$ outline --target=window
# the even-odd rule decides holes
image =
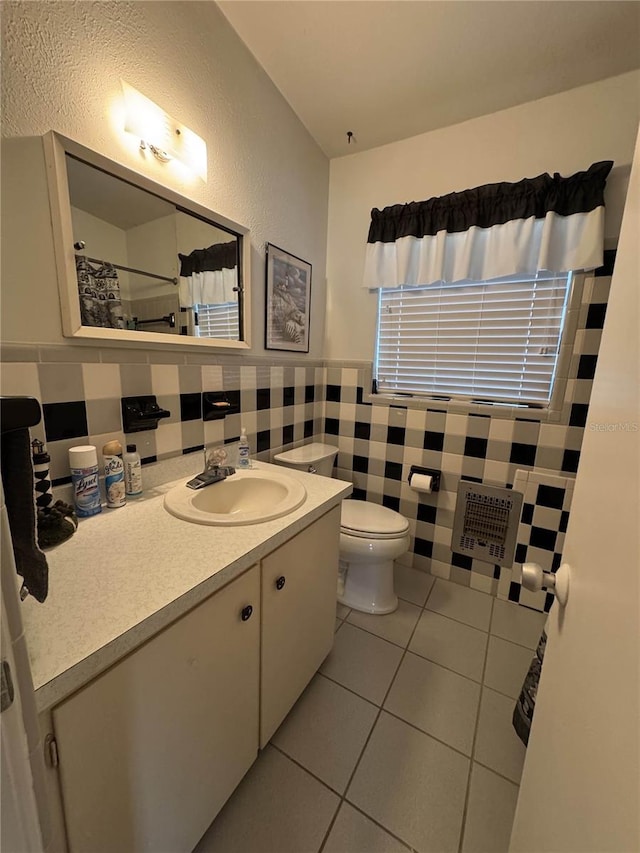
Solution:
[[[237,300],[228,303],[212,304],[196,304],[195,309],[195,315],[194,319],[196,336],[210,338],[239,340],[239,313]]]
[[[548,407],[551,397],[572,275],[549,273],[531,277],[410,287],[379,290],[375,369],[378,393],[396,393],[502,404]]]

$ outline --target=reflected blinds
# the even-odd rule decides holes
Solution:
[[[511,278],[475,283],[463,282],[379,290],[378,323],[376,350],[377,391],[381,393],[400,393],[537,406],[545,406],[550,400],[571,279],[570,274],[539,274],[534,278]]]
[[[239,340],[239,320],[238,301],[219,304],[200,304],[196,305],[197,321],[195,328],[196,334],[199,337],[233,340]]]

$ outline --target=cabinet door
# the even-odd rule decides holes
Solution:
[[[319,667],[333,645],[336,607],[339,544],[340,507],[336,507],[262,561],[261,723],[260,728],[260,746],[264,747]]]
[[[191,851],[257,756],[258,740],[259,626],[259,568],[255,566],[56,708],[52,714],[60,755],[60,773],[69,845],[72,853],[123,853]],[[254,608],[250,617],[243,622],[242,611],[249,604]]]

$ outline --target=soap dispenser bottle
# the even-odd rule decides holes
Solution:
[[[238,468],[242,468],[246,469],[251,467],[250,452],[250,448],[246,433],[246,429],[242,426],[238,449]]]

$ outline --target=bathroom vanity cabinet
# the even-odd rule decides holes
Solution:
[[[334,640],[339,542],[340,508],[336,507],[300,534],[262,560],[262,623],[261,668],[262,679],[260,733],[260,748],[265,746],[330,651]]]
[[[338,505],[88,684],[52,709],[51,716],[59,758],[58,768],[68,845],[72,853],[127,851],[191,851],[279,725],[322,662],[333,644],[338,558],[340,509]]]

